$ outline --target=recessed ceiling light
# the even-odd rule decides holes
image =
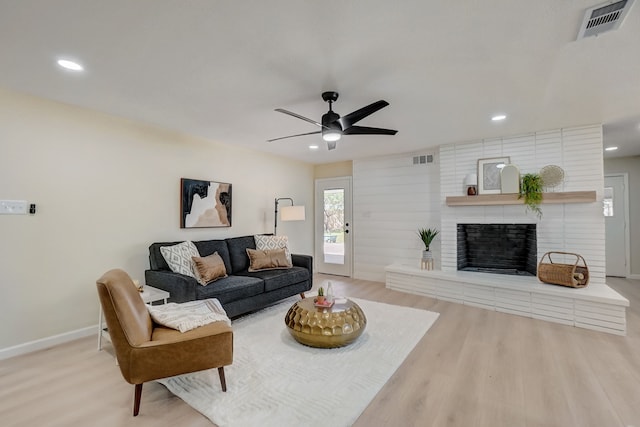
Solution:
[[[76,62],[69,60],[63,59],[59,59],[57,62],[59,66],[68,70],[75,71],[83,71],[84,67],[80,64]]]
[[[498,114],[500,115],[496,115],[491,118],[492,121],[500,121],[506,119],[506,115],[502,114]]]
[[[605,151],[614,151],[618,149],[618,147],[616,146],[609,146],[611,147],[607,147],[606,146]]]
[[[320,147],[318,145],[312,144],[314,145],[309,145],[309,149],[312,150],[316,150]]]

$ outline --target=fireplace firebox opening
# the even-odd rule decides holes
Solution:
[[[502,274],[536,276],[537,268],[537,247],[536,224],[457,224],[457,269],[463,271],[470,271]]]

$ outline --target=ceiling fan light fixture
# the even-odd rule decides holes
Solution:
[[[339,141],[342,135],[340,131],[335,130],[324,130],[322,133],[322,137],[324,141],[330,142]]]

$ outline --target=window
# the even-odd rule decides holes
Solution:
[[[613,187],[605,187],[604,191],[603,206],[603,213],[605,217],[614,217],[613,203],[613,199],[614,195]]]

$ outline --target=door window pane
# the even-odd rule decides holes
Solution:
[[[614,215],[613,204],[614,192],[612,187],[607,187],[604,189],[603,208],[603,213],[605,217],[613,217]]]
[[[332,189],[324,191],[324,263],[344,264],[344,189]]]

